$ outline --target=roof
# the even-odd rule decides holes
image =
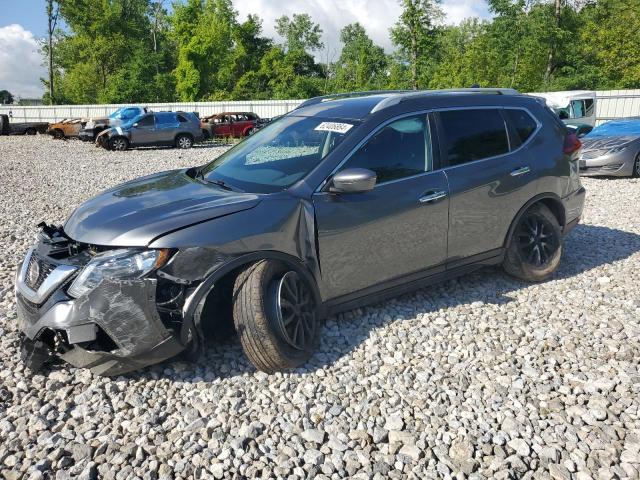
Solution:
[[[468,89],[428,90],[353,92],[312,98],[302,103],[299,107],[290,113],[294,115],[315,116],[360,120],[371,114],[408,101],[430,99],[440,99],[444,97],[476,97],[480,95],[495,95],[520,96],[518,91],[511,89],[501,89],[472,88]]]
[[[551,107],[560,108],[567,108],[572,100],[587,99],[591,98],[596,99],[596,91],[580,90],[576,90],[574,91],[561,91],[555,92],[533,93],[526,94],[532,96],[541,97],[547,100],[547,104]]]

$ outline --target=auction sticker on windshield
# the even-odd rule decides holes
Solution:
[[[349,131],[353,126],[353,125],[345,123],[329,122],[323,122],[314,129],[317,131],[323,131],[334,132],[343,134]]]

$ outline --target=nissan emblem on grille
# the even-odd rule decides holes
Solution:
[[[40,267],[39,263],[37,259],[33,258],[31,262],[30,261],[30,266],[28,274],[28,282],[31,287],[36,287],[38,280],[40,276]]]

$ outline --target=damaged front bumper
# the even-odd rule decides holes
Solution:
[[[88,368],[99,375],[117,375],[151,365],[174,356],[185,349],[174,329],[161,318],[156,297],[158,278],[149,277],[121,280],[104,278],[91,292],[74,299],[65,292],[82,267],[81,255],[59,259],[61,254],[50,256],[51,251],[63,251],[49,235],[41,234],[39,245],[29,251],[17,273],[16,280],[16,299],[19,327],[23,335],[21,354],[28,367],[36,371],[50,359],[57,357],[77,367]]]

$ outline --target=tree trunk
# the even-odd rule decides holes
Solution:
[[[412,31],[411,34],[412,36],[411,41],[412,45],[411,52],[412,60],[411,58],[412,80],[412,87],[414,90],[418,90],[417,73],[418,50],[417,45],[416,32]]]
[[[54,88],[53,69],[53,43],[52,38],[55,27],[53,15],[53,0],[48,0],[47,6],[48,26],[48,65],[49,95],[49,99],[50,105],[53,105]]]
[[[556,45],[557,41],[555,37],[560,27],[560,23],[562,8],[562,0],[555,0],[555,26],[554,37],[552,40],[552,44],[549,50],[547,66],[545,73],[544,81],[546,85],[549,81],[552,73],[553,73],[555,61],[555,55]]]

